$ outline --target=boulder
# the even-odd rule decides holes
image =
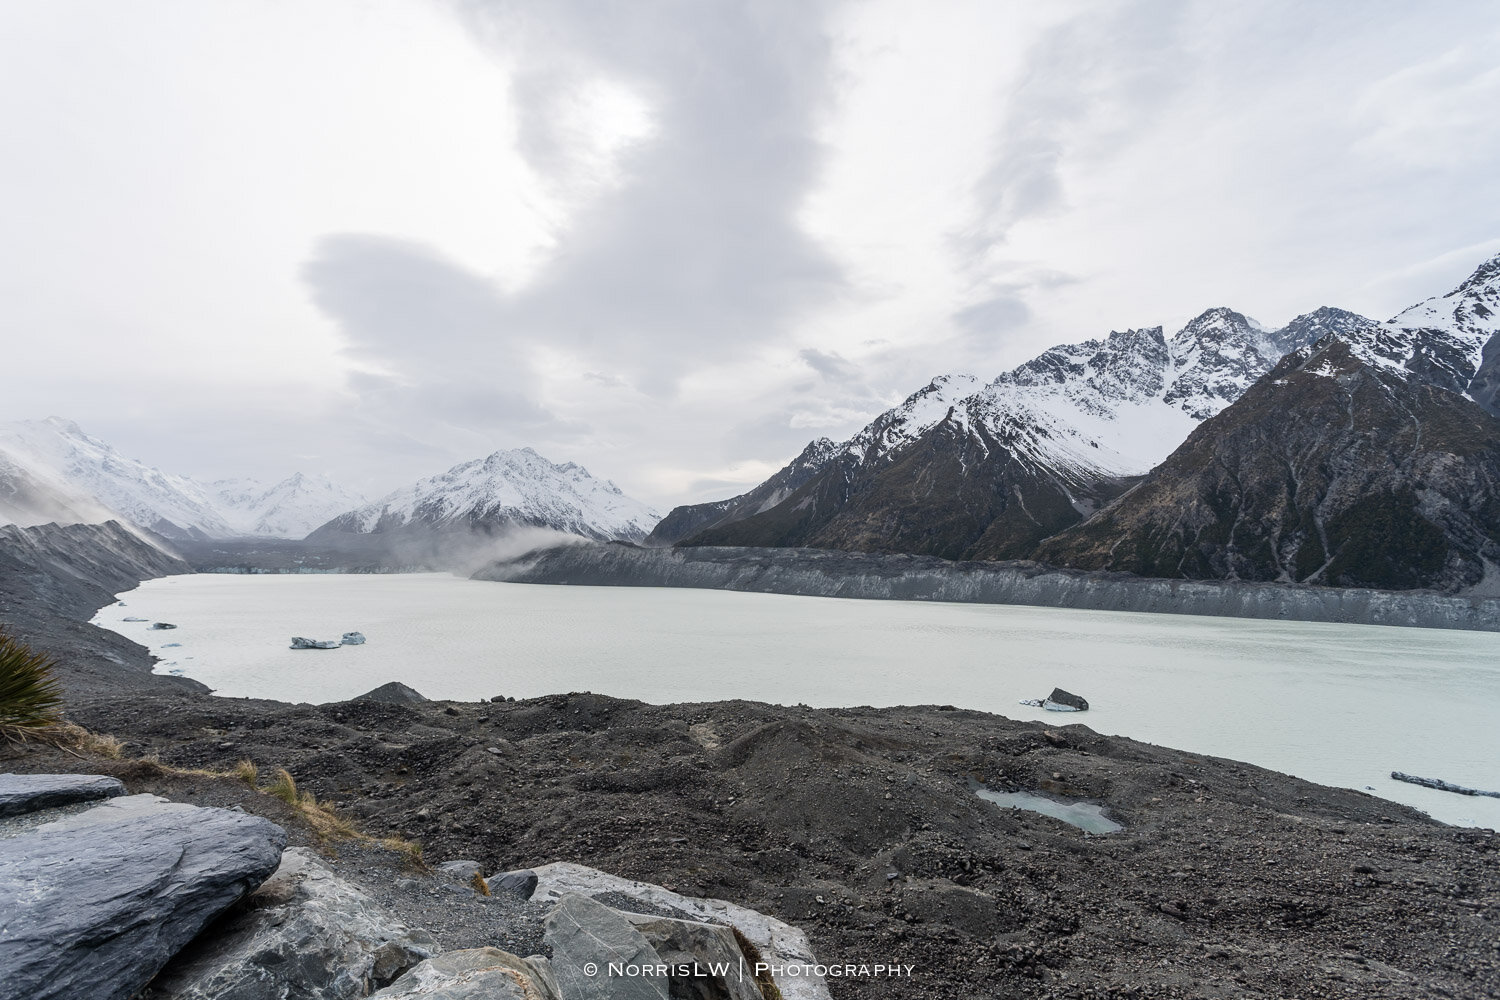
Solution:
[[[357,631],[343,633],[341,640],[341,645],[359,645],[367,643],[366,637],[361,633]]]
[[[684,896],[658,885],[630,880],[570,862],[557,862],[533,869],[539,881],[532,899],[537,904],[559,900],[572,892],[594,897],[635,899],[652,913],[667,913],[683,919],[728,926],[738,929],[768,964],[798,967],[799,975],[774,976],[774,983],[786,1000],[829,1000],[830,994],[826,980],[810,968],[818,963],[805,934],[796,927],[752,909],[722,900]],[[563,974],[559,962],[553,960],[560,980]]]
[[[450,952],[422,962],[389,986],[372,995],[383,1000],[525,1000],[560,1000],[559,993],[541,958],[522,959],[496,948],[483,948]]]
[[[546,918],[544,942],[552,951],[551,966],[562,994],[568,1000],[670,1000],[668,979],[654,967],[661,965],[661,959],[644,936],[623,914],[585,895],[571,893],[563,896]],[[611,973],[611,965],[621,966],[624,974]]]
[[[277,871],[234,912],[170,962],[148,989],[144,1000],[209,1000],[226,997],[247,1000],[354,1000],[390,983],[411,968],[441,950],[427,931],[410,929],[358,889],[337,876],[311,852],[301,847],[287,850]]]
[[[364,701],[394,704],[415,704],[424,703],[429,700],[410,687],[398,682],[393,681],[383,685],[353,699],[355,701]]]
[[[1087,711],[1089,707],[1088,700],[1055,687],[1044,703],[1044,707],[1053,710]]]
[[[155,622],[149,626],[149,630],[169,630],[176,629],[178,626],[174,624],[163,622]]]
[[[315,640],[294,635],[291,639],[290,649],[335,649],[341,646],[340,641],[330,640]]]
[[[98,775],[59,774],[7,774],[0,774],[0,818],[28,813],[38,810],[123,795],[125,791],[123,783],[117,779]]]
[[[482,867],[478,861],[467,859],[455,859],[437,865],[438,870],[466,882],[471,881],[474,875],[482,873]]]
[[[668,987],[669,996],[699,998],[703,1000],[764,1000],[755,978],[754,962],[744,954],[729,927],[692,921],[623,912],[623,916],[632,923],[652,947],[661,961],[670,967]]]
[[[537,888],[538,878],[534,871],[520,870],[497,875],[489,880],[492,893],[512,895],[522,900],[529,900]]]
[[[101,804],[0,843],[0,1000],[125,1000],[136,995],[157,972],[211,921],[261,883],[276,869],[286,842],[286,831],[268,821],[241,812],[171,803],[150,794],[109,799]]]

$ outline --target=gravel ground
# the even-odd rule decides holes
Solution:
[[[415,837],[431,862],[471,857],[492,873],[563,860],[753,907],[805,928],[822,961],[913,964],[912,979],[834,981],[834,997],[1500,997],[1500,857],[1494,832],[1448,828],[1404,807],[1354,791],[1325,788],[1249,766],[1095,734],[1080,724],[1054,728],[944,707],[818,710],[738,702],[657,707],[582,693],[504,703],[290,705],[183,694],[79,700],[70,709],[76,720],[175,766],[224,768],[250,758],[266,773],[280,766],[374,834]],[[486,902],[442,876],[412,874],[391,852],[336,844],[337,868],[411,923],[427,927],[447,948],[492,943],[523,954],[537,949],[536,924],[508,901]],[[303,843],[312,839],[283,804],[231,780],[159,776],[149,766],[95,763],[33,749],[0,765],[11,770],[94,769],[183,801],[240,805],[290,826]],[[1039,814],[997,808],[974,795],[977,784],[1100,801],[1126,829],[1095,837]]]

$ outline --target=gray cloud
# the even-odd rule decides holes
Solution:
[[[825,379],[830,381],[845,382],[853,380],[859,376],[859,368],[835,352],[826,352],[812,348],[799,351],[800,358],[810,367]]]
[[[345,234],[324,238],[301,273],[315,303],[343,330],[351,357],[372,366],[391,365],[391,375],[364,372],[350,379],[366,420],[414,429],[436,422],[503,437],[516,431],[545,432],[557,436],[579,430],[551,414],[533,396],[536,378],[513,313],[491,282],[416,242],[369,235]]]
[[[839,290],[843,279],[831,257],[800,230],[795,216],[817,176],[823,153],[813,134],[828,91],[829,45],[821,27],[827,4],[652,0],[620,6],[568,0],[548,3],[544,20],[532,5],[472,0],[459,5],[476,32],[519,62],[522,150],[539,171],[566,176],[557,107],[588,77],[598,73],[634,89],[650,104],[653,134],[625,155],[623,185],[587,206],[570,224],[566,248],[512,304],[518,322],[540,335],[578,347],[649,392],[662,393],[685,371],[734,356],[785,333],[788,323]]]

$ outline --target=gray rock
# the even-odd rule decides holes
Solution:
[[[531,905],[541,905],[564,898],[569,893],[583,893],[593,898],[622,896],[649,913],[676,915],[686,919],[731,926],[741,931],[767,962],[786,970],[795,967],[795,971],[772,977],[785,1000],[829,1000],[830,992],[825,978],[814,971],[817,962],[808,939],[800,929],[755,910],[724,900],[685,896],[658,885],[630,880],[570,862],[556,862],[535,868],[539,881]]]
[[[616,963],[626,968],[660,966],[661,959],[641,932],[621,913],[582,894],[568,894],[563,896],[546,919],[544,941],[552,950],[551,966],[562,995],[569,1000],[669,1000],[667,977],[645,967],[636,973],[616,976],[610,973],[611,964]]]
[[[354,1000],[388,984],[441,949],[427,931],[410,929],[303,848],[287,849],[276,872],[247,899],[243,910],[225,919],[172,960],[147,990],[144,1000]]]
[[[1089,707],[1087,700],[1081,697],[1058,688],[1054,688],[1051,694],[1045,699],[1043,707],[1055,710],[1087,711]],[[1061,705],[1061,709],[1053,708]]]
[[[367,643],[366,637],[361,633],[357,631],[343,633],[341,640],[341,645],[359,645]]]
[[[415,704],[424,703],[429,700],[410,687],[399,682],[394,681],[383,685],[353,699],[355,701],[369,701],[394,704]]]
[[[532,963],[545,960],[523,959],[494,947],[451,952],[424,961],[389,986],[372,995],[383,1000],[531,1000],[560,1000],[552,978]]]
[[[451,876],[467,882],[475,875],[482,872],[482,867],[479,862],[468,859],[455,859],[437,865],[438,870]]]
[[[741,949],[731,929],[725,926],[671,918],[623,913],[654,949],[661,960],[674,969],[669,975],[669,995],[717,1000],[764,1000],[754,976],[755,970]],[[679,974],[678,970],[693,969],[693,974]]]
[[[534,871],[527,870],[522,870],[505,873],[496,876],[490,880],[491,892],[509,894],[524,900],[529,900],[537,888],[538,878]]]
[[[0,817],[15,816],[43,809],[123,795],[125,791],[123,783],[114,778],[95,775],[57,774],[7,774],[0,774]]]
[[[172,630],[177,628],[178,626],[174,624],[163,622],[156,622],[149,626],[149,630]]]
[[[123,1000],[133,996],[207,924],[275,871],[286,842],[286,831],[263,819],[227,810],[170,803],[155,796],[139,795],[114,799],[0,844],[0,1000]]]
[[[335,649],[341,647],[341,642],[334,640],[315,640],[294,635],[291,639],[290,649]]]

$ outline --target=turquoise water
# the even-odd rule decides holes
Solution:
[[[396,679],[432,698],[474,700],[500,694],[522,697],[585,690],[660,703],[738,698],[818,706],[949,704],[1057,725],[1082,724],[1100,732],[1248,762],[1332,785],[1369,789],[1450,822],[1500,827],[1500,800],[1470,798],[1391,781],[1389,771],[1399,770],[1479,788],[1500,789],[1500,635],[1493,633],[978,605],[856,600],[672,589],[570,587],[477,582],[439,574],[242,576],[201,574],[150,581],[99,613],[97,621],[159,651],[162,671],[178,670],[228,695],[315,702],[345,699]],[[1017,704],[1049,693],[1056,686],[1088,698],[1089,713],[1061,715]],[[332,640],[353,629],[365,633],[368,644],[330,650],[290,651],[291,635]],[[153,621],[177,623],[176,631],[147,631]]]
[[[981,787],[975,792],[979,797],[1002,807],[1031,811],[1055,818],[1093,834],[1109,834],[1124,829],[1122,825],[1106,816],[1101,805],[1084,801],[1063,801],[1024,791],[1000,792]]]

